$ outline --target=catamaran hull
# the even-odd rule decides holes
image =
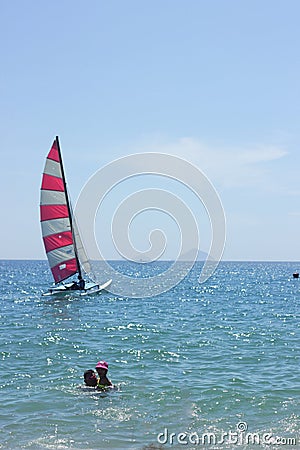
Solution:
[[[47,292],[42,294],[42,296],[64,295],[68,295],[72,294],[73,295],[80,296],[89,295],[101,292],[109,287],[112,281],[113,280],[110,280],[105,283],[101,285],[95,283],[87,282],[85,286],[85,289],[81,290],[72,290],[71,287],[74,283],[61,284],[63,285],[56,286],[52,288]]]

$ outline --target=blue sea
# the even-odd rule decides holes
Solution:
[[[198,283],[202,263],[198,263],[181,283],[159,296],[144,298],[118,297],[107,292],[84,297],[68,296],[61,298],[40,296],[52,282],[46,261],[0,261],[1,292],[0,319],[1,326],[0,347],[1,364],[0,449],[105,449],[140,450],[197,448],[216,449],[300,448],[300,279],[293,279],[292,273],[300,268],[300,264],[281,262],[222,262],[212,277],[203,284]],[[108,375],[117,388],[109,393],[82,388],[84,370],[94,368],[100,358],[109,363]],[[139,264],[114,262],[116,269],[142,277],[164,270],[166,263]]]

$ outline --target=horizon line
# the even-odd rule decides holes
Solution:
[[[223,259],[218,263],[227,262],[283,262],[292,262],[290,263],[296,262],[300,263],[300,258],[299,260],[285,259],[281,260],[277,259]],[[137,261],[122,259],[109,258],[104,260],[96,260],[90,259],[91,262],[113,261],[118,262],[130,262],[140,264],[147,264],[155,262],[175,262],[175,259],[163,259],[151,261]],[[47,262],[46,258],[41,259],[35,258],[0,258],[0,261],[37,261],[41,262],[43,261]],[[190,262],[194,260],[177,260],[180,262]],[[204,262],[207,260],[197,260],[197,259],[193,262]],[[211,260],[212,263],[216,261]]]

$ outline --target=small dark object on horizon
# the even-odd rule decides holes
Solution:
[[[300,273],[297,272],[293,273],[293,278],[299,278],[299,274]]]

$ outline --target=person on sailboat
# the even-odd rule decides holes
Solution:
[[[74,290],[79,290],[80,288],[78,283],[76,282],[78,281],[74,281],[73,284],[67,289]]]
[[[80,276],[82,275],[78,275],[78,280],[80,281],[74,281],[72,285],[71,285],[69,289],[72,290],[84,290],[85,288],[85,280]]]
[[[103,361],[99,361],[95,367],[97,372],[99,376],[98,382],[97,383],[97,387],[100,389],[105,389],[113,386],[112,382],[107,378],[108,366],[107,362]]]
[[[78,284],[80,290],[84,290],[85,286],[85,281],[81,276],[80,274],[78,277],[79,281]]]

